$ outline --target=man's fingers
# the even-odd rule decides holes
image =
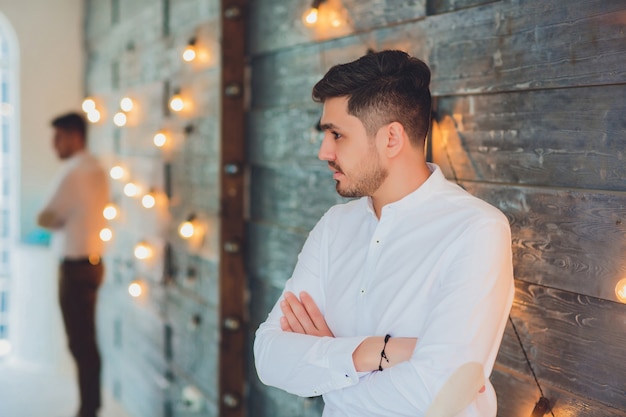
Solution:
[[[280,318],[280,325],[282,330],[288,332],[293,332],[293,331],[286,317],[284,317],[284,316]]]
[[[300,292],[300,299],[303,306],[311,320],[313,325],[318,332],[317,334],[323,336],[329,336],[334,337],[333,333],[329,329],[325,319],[312,297],[306,292]]]
[[[296,314],[293,310],[292,305],[288,300],[289,298],[286,292],[285,296],[285,300],[281,301],[280,306],[283,313],[284,317],[287,321],[289,326],[293,332],[300,333],[305,333],[305,330],[299,320]]]

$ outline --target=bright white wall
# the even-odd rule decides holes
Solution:
[[[32,0],[26,1],[0,0],[0,11],[13,26],[19,46],[19,135],[18,142],[20,146],[19,180],[20,198],[18,210],[21,240],[36,229],[35,217],[49,184],[59,165],[51,145],[52,130],[49,121],[59,114],[72,110],[79,110],[83,94],[83,0]]]

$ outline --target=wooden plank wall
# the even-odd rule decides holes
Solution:
[[[248,244],[248,265],[251,294],[251,333],[265,317],[291,272],[298,252],[309,230],[328,207],[339,201],[324,164],[315,159],[321,136],[314,130],[321,108],[310,100],[310,89],[331,65],[356,59],[369,49],[402,49],[425,60],[432,69],[432,91],[436,101],[432,148],[434,161],[441,165],[447,177],[501,209],[511,220],[517,293],[511,316],[545,395],[552,401],[554,416],[626,416],[626,306],[618,302],[614,287],[626,274],[626,4],[620,0],[503,0],[499,1],[473,0],[358,0],[328,1],[345,9],[346,24],[330,31],[303,27],[300,17],[309,5],[307,1],[258,0],[252,3],[249,41],[252,92],[249,116],[250,212]],[[527,417],[540,395],[509,322],[492,379],[498,393],[499,417]],[[321,404],[318,399],[301,399],[261,385],[250,365],[249,416],[320,416]]]
[[[135,0],[113,1],[90,0],[85,2],[86,94],[94,98],[102,115],[102,121],[90,126],[90,141],[108,166],[119,163],[126,167],[128,174],[123,182],[112,182],[112,198],[120,209],[120,217],[110,222],[114,235],[106,260],[107,279],[100,292],[98,326],[103,362],[103,388],[112,393],[132,417],[218,416],[219,401],[220,309],[219,284],[220,252],[219,248],[221,101],[221,2],[217,0]],[[140,199],[128,198],[122,192],[125,181],[135,181],[145,191],[153,187],[158,196],[156,209],[148,210],[141,206]],[[194,213],[206,229],[203,242],[189,243],[177,234],[178,225]],[[117,128],[111,120],[123,96],[131,97],[135,104],[125,127]],[[132,249],[139,240],[147,240],[156,251],[149,261],[136,260]],[[192,37],[203,54],[193,63],[182,62],[181,53]],[[167,110],[168,99],[179,88],[188,105],[180,114]],[[128,284],[135,279],[143,280],[145,293],[138,300],[128,295]],[[168,130],[170,142],[160,150],[153,145],[153,135],[161,129]],[[188,401],[193,397],[199,398],[195,405]]]

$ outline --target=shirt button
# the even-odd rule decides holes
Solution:
[[[360,291],[360,294],[363,295],[365,294],[366,290],[362,288]]]

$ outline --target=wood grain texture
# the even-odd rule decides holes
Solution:
[[[305,233],[312,229],[322,215],[334,204],[340,201],[335,189],[335,184],[329,171],[325,168],[315,168],[291,165],[292,166],[251,167],[251,197],[255,202],[250,208],[251,221],[271,223],[286,229],[296,230]],[[290,175],[283,175],[288,170]]]
[[[501,0],[427,0],[426,5],[428,16],[432,15],[455,11],[461,10],[467,8],[474,7],[496,2]]]
[[[593,189],[602,190],[626,191],[626,117],[626,84],[621,85],[532,91],[482,95],[443,97],[438,100],[436,121],[433,130],[433,151],[434,161],[444,167],[448,175],[464,180]]]
[[[626,44],[622,28],[626,17],[620,0],[576,0],[565,3],[551,2],[499,2],[435,16],[401,25],[320,43],[303,44],[296,49],[276,49],[274,53],[258,55],[252,50],[254,74],[258,81],[253,83],[253,107],[306,102],[313,85],[331,65],[350,61],[364,54],[368,47],[377,50],[393,48],[403,49],[425,60],[432,69],[432,91],[435,96],[569,87],[573,86],[623,84],[626,78]],[[324,53],[340,47],[345,50],[341,60],[324,59]]]
[[[583,401],[596,402],[618,410],[626,410],[626,365],[623,360],[626,353],[626,305],[561,290],[517,281],[515,299],[511,316],[540,383],[547,383]],[[498,365],[526,375],[530,375],[517,340],[509,323],[497,360]]]
[[[277,50],[298,47],[345,37],[356,32],[361,36],[368,37],[365,33],[377,28],[385,27],[424,18],[425,14],[425,0],[396,0],[392,1],[384,0],[328,0],[331,9],[337,12],[342,23],[339,27],[323,26],[306,27],[302,21],[302,16],[310,6],[311,2],[288,2],[277,0],[259,0],[251,3],[251,15],[256,17],[250,23],[252,36],[249,37],[250,51],[252,55],[266,54]],[[326,6],[322,4],[321,13]]]
[[[498,185],[463,182],[463,186],[470,192],[500,208],[507,216],[511,224],[515,275],[517,279],[605,299],[616,301],[615,287],[619,280],[626,277],[626,194],[585,191],[574,191],[513,186],[502,187]]]
[[[540,397],[540,393],[532,377],[516,372],[504,367],[496,365],[490,379],[496,390],[498,401],[498,417],[529,417],[536,403]],[[554,416],[570,416],[583,415],[587,417],[626,417],[626,412],[589,399],[555,387],[544,381],[540,383],[545,397],[549,399]]]

